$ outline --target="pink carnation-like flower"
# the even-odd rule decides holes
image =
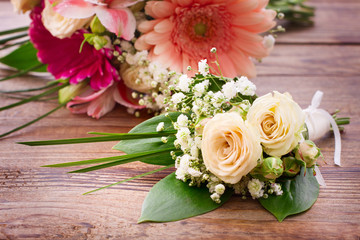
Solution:
[[[206,58],[213,69],[218,69],[214,63],[215,55],[209,52],[211,48],[216,47],[222,74],[228,77],[234,77],[240,75],[244,75],[248,77],[255,77],[256,71],[251,58],[260,59],[268,55],[270,50],[262,45],[263,38],[258,34],[269,30],[277,24],[273,21],[276,15],[275,11],[264,9],[269,0],[165,0],[161,1],[148,1],[145,9],[147,14],[155,19],[140,24],[138,28],[144,34],[135,42],[135,47],[139,50],[150,50],[149,56],[151,60],[160,62],[164,67],[168,67],[176,71],[186,72],[187,65],[196,70],[198,61]]]
[[[106,88],[96,91],[88,87],[80,96],[77,96],[71,101],[67,104],[67,108],[73,113],[78,114],[88,113],[87,114],[92,117],[98,119],[109,112],[115,107],[116,103],[118,103],[129,108],[140,109],[145,107],[138,105],[136,101],[131,96],[132,91],[123,84],[123,82],[117,82]]]
[[[94,47],[87,43],[84,44],[80,53],[79,50],[84,38],[82,32],[76,32],[69,38],[60,39],[52,36],[43,25],[41,18],[42,7],[36,7],[31,14],[32,22],[30,26],[29,33],[32,42],[38,50],[38,57],[40,61],[48,65],[48,70],[56,79],[69,78],[69,82],[72,84],[76,84],[87,78],[90,78],[90,85],[95,91],[106,87],[113,83],[113,81],[119,81],[120,77],[118,72],[114,66],[110,63],[112,56],[112,51],[103,49],[98,51]]]
[[[100,21],[109,31],[114,33],[118,36],[120,36],[127,40],[133,39],[136,26],[136,20],[131,11],[127,7],[132,5],[138,1],[131,0],[50,0],[50,2],[54,4],[54,10],[64,17],[77,19],[86,18],[96,15]]]

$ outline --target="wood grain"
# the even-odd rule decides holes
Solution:
[[[346,0],[342,1],[332,0],[314,0],[312,1],[308,1],[307,4],[316,8],[314,20],[314,26],[308,26],[290,25],[280,22],[286,29],[286,33],[280,34],[277,40],[278,43],[289,44],[297,43],[308,44],[329,44],[333,45],[338,44],[345,44],[352,45],[360,43],[360,26],[357,21],[360,8],[360,2],[356,0]]]
[[[278,223],[272,215],[266,211],[255,201],[234,197],[222,207],[210,213],[189,219],[170,223],[154,223],[136,224],[141,212],[141,205],[147,193],[156,182],[171,172],[171,169],[83,197],[82,193],[157,168],[143,163],[133,163],[84,174],[65,174],[74,168],[60,169],[42,168],[41,165],[95,158],[113,156],[121,153],[111,149],[115,142],[57,146],[31,147],[15,144],[19,141],[42,140],[53,138],[85,137],[87,131],[125,132],[149,117],[144,112],[140,119],[127,114],[125,108],[119,106],[112,112],[99,121],[82,115],[72,115],[66,109],[62,109],[38,123],[8,137],[0,141],[0,239],[257,239],[360,239],[360,153],[360,98],[359,94],[360,80],[360,51],[358,21],[360,17],[355,14],[359,1],[328,1],[310,1],[318,7],[315,27],[286,33],[281,36],[272,55],[258,65],[258,76],[254,81],[258,88],[257,93],[261,95],[273,90],[290,92],[303,109],[308,106],[315,91],[320,88],[325,94],[321,107],[330,111],[341,108],[341,116],[350,116],[352,120],[342,135],[342,167],[337,167],[332,163],[334,146],[334,140],[331,134],[316,142],[321,148],[327,164],[322,164],[321,170],[328,186],[321,188],[319,198],[313,207],[305,213],[290,217],[282,223]],[[56,107],[56,102],[35,102],[11,110],[0,112],[0,132],[4,132]],[[28,76],[11,81],[0,83],[0,89],[25,88],[47,81]],[[16,100],[0,97],[0,106],[6,105]],[[0,70],[0,77],[9,74],[9,70]],[[0,2],[0,16],[4,16],[2,8],[5,3]],[[10,19],[11,15],[6,15],[2,20]],[[325,13],[332,15],[325,17]]]

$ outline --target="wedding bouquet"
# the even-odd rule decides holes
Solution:
[[[320,149],[311,141],[321,137],[329,131],[331,126],[336,138],[335,155],[335,164],[340,165],[341,144],[338,125],[349,124],[349,119],[332,116],[324,110],[318,108],[321,101],[322,93],[317,91],[310,106],[304,110],[294,101],[289,93],[272,92],[260,97],[255,95],[256,87],[247,77],[228,78],[223,76],[220,68],[211,70],[218,75],[210,73],[211,66],[207,64],[207,60],[201,60],[198,64],[199,71],[192,78],[185,74],[175,74],[168,83],[168,87],[157,94],[164,99],[165,113],[150,119],[140,124],[127,133],[92,133],[104,136],[79,139],[71,139],[21,143],[32,146],[122,140],[113,148],[128,155],[51,165],[45,167],[63,167],[99,164],[71,172],[76,173],[87,172],[136,161],[166,166],[95,190],[89,193],[166,169],[175,167],[175,171],[157,183],[150,191],[143,204],[142,212],[139,222],[153,221],[158,222],[174,221],[202,214],[215,209],[225,202],[234,194],[240,194],[243,198],[250,197],[257,200],[281,222],[285,217],[305,211],[315,203],[319,193],[319,184],[325,184],[317,165],[322,156]],[[217,49],[211,48],[211,54],[216,55]],[[215,60],[215,67],[220,64]]]
[[[19,73],[0,79],[4,81],[31,71],[48,71],[56,80],[40,88],[23,90],[26,91],[45,90],[44,92],[0,109],[5,110],[31,101],[38,100],[53,93],[58,93],[59,107],[24,125],[0,136],[1,137],[31,124],[64,106],[74,113],[87,113],[90,117],[99,118],[113,109],[117,102],[128,108],[131,113],[146,107],[153,111],[163,111],[163,99],[152,97],[162,90],[170,79],[168,73],[174,71],[192,76],[197,70],[197,62],[206,58],[211,66],[215,60],[208,50],[212,47],[217,47],[219,60],[222,64],[222,73],[230,78],[241,75],[251,78],[256,75],[253,59],[259,60],[267,56],[273,48],[275,38],[271,35],[264,36],[259,35],[272,29],[276,24],[274,20],[277,14],[274,10],[266,9],[268,1],[254,0],[217,1],[213,0],[171,1],[110,0],[106,1],[82,0],[11,0],[17,12],[30,11],[31,23],[27,34],[21,33],[28,28],[20,28],[0,33],[1,35],[19,33],[1,41],[5,48],[23,44],[11,53],[0,59],[2,63],[19,70]],[[153,104],[139,104],[139,97],[153,100]],[[189,65],[195,71],[186,71]],[[21,40],[28,35],[29,40]],[[13,43],[17,38],[20,42]]]

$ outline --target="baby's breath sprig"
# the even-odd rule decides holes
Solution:
[[[237,111],[245,118],[251,104],[256,97],[255,92],[256,86],[245,77],[228,78],[211,74],[209,66],[206,60],[199,61],[199,71],[195,76],[191,78],[184,74],[178,76],[172,82],[168,93],[161,90],[156,94],[166,96],[164,103],[167,111],[174,111],[182,113],[173,124],[174,128],[177,130],[174,146],[181,150],[182,154],[175,156],[171,156],[175,159],[176,177],[180,180],[187,182],[191,186],[199,186],[202,184],[206,184],[211,194],[211,198],[218,203],[226,188],[233,188],[240,189],[240,184],[235,185],[226,184],[207,170],[202,158],[201,151],[202,131],[206,122],[211,118],[217,114],[229,111]],[[211,52],[216,55],[216,49],[212,48]],[[246,189],[243,183],[241,189]]]

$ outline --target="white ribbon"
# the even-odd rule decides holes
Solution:
[[[341,154],[341,141],[340,132],[338,127],[335,121],[331,115],[327,111],[318,108],[320,105],[323,96],[323,92],[317,91],[313,96],[311,104],[308,108],[303,110],[306,116],[305,122],[307,126],[310,140],[315,140],[320,138],[324,136],[330,129],[330,124],[334,132],[335,144],[334,163],[339,166],[341,166],[341,160],[340,162]]]

